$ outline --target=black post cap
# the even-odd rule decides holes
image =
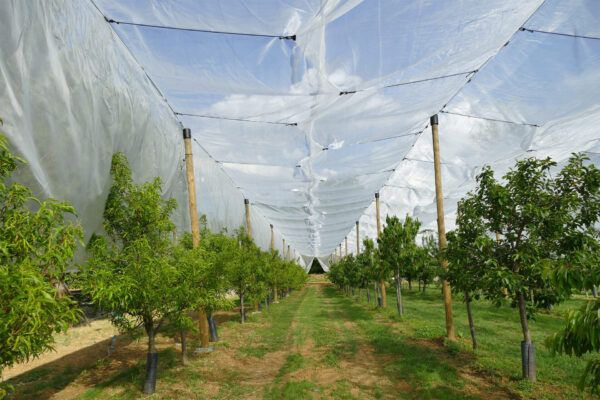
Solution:
[[[430,124],[433,125],[438,125],[438,115],[436,114],[430,117]]]
[[[244,204],[249,204],[249,200],[245,198],[244,200]]]
[[[270,228],[272,229],[273,228],[273,224],[270,224]]]
[[[377,191],[375,194],[375,198],[378,199],[379,198],[379,194]]]
[[[183,131],[183,138],[186,139],[191,139],[191,129],[187,128],[184,128]]]

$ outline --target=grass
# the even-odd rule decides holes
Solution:
[[[562,356],[552,356],[543,344],[546,337],[562,329],[564,312],[569,308],[582,306],[583,299],[578,297],[556,307],[553,311],[545,311],[537,315],[534,321],[529,322],[536,348],[536,357],[538,382],[532,385],[521,380],[520,342],[522,338],[517,310],[508,304],[498,307],[487,301],[474,301],[472,307],[476,333],[479,345],[477,353],[470,362],[471,367],[515,395],[525,398],[548,399],[591,399],[590,393],[579,393],[575,386],[585,367],[585,361],[574,357]],[[396,310],[395,288],[388,288],[387,295],[388,306],[386,310],[377,309],[376,313],[382,317],[394,322],[403,336],[408,337],[418,342],[439,338],[445,335],[444,312],[440,287],[429,287],[426,293],[403,288],[404,317],[400,318]],[[454,298],[453,311],[456,335],[463,340],[445,349],[449,357],[455,357],[460,353],[471,355],[470,334],[465,305],[459,298]],[[366,295],[359,300],[361,304],[366,305]]]
[[[281,304],[265,308],[261,314],[251,315],[247,324],[241,325],[235,318],[218,326],[221,340],[213,354],[200,356],[191,354],[189,366],[181,366],[179,349],[172,345],[161,350],[156,394],[148,397],[141,394],[145,371],[145,357],[116,369],[114,360],[111,364],[105,359],[85,368],[70,368],[56,374],[51,364],[25,373],[8,383],[20,383],[13,398],[46,398],[74,385],[87,387],[76,395],[81,399],[171,399],[186,398],[243,399],[250,396],[274,399],[470,399],[492,398],[561,399],[590,399],[589,393],[579,393],[574,386],[585,365],[583,360],[562,356],[553,357],[542,345],[544,338],[562,327],[562,313],[568,307],[578,306],[584,300],[576,299],[538,316],[531,326],[536,345],[538,382],[532,385],[520,379],[520,334],[517,310],[507,305],[497,307],[485,301],[477,301],[472,305],[480,348],[476,355],[471,352],[465,307],[458,298],[454,303],[455,330],[461,339],[455,343],[444,343],[444,311],[439,288],[432,287],[425,293],[403,289],[405,316],[401,319],[396,312],[394,290],[388,290],[388,309],[382,310],[366,302],[366,294],[360,299],[346,296],[332,286],[325,286],[319,277],[314,285],[281,300]],[[76,336],[72,336],[69,340],[76,342]],[[143,340],[136,346],[143,347]]]

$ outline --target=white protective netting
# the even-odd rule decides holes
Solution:
[[[5,0],[0,3],[0,117],[5,119],[4,131],[31,166],[20,177],[36,185],[39,195],[72,200],[88,235],[98,228],[109,183],[108,166],[112,152],[122,151],[129,157],[137,180],[159,175],[164,179],[166,194],[174,196],[180,204],[176,222],[184,230],[189,225],[181,133],[182,126],[192,128],[199,212],[207,215],[212,230],[233,229],[244,224],[243,198],[251,199],[253,237],[262,248],[270,247],[270,222],[275,226],[275,246],[281,252],[283,238],[306,269],[316,256],[327,270],[330,255],[347,235],[349,252],[356,250],[355,220],[360,220],[360,238],[376,236],[374,192],[380,192],[382,220],[388,214],[417,216],[427,229],[435,230],[435,200],[429,116],[439,113],[443,182],[447,228],[452,229],[457,200],[473,187],[474,177],[486,163],[502,174],[520,157],[549,155],[562,162],[574,151],[587,151],[593,161],[599,161],[600,145],[600,3],[596,0],[409,1],[245,0],[218,2],[211,0],[57,0],[35,1]]]

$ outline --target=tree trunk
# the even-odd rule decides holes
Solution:
[[[420,293],[421,289],[421,280],[418,280],[418,290]]]
[[[211,312],[209,317],[208,318],[209,329],[212,343],[213,342],[218,342],[218,335],[215,321],[213,313]]]
[[[246,318],[245,314],[244,305],[244,294],[240,295],[240,309],[241,319],[241,323],[245,323]]]
[[[188,362],[188,357],[186,339],[186,334],[185,329],[181,329],[180,332],[181,339],[182,359],[182,364],[187,366]]]
[[[404,313],[402,301],[401,288],[401,283],[399,275],[399,269],[395,269],[394,273],[395,277],[396,294],[397,298],[397,309],[400,316],[402,317]]]
[[[520,318],[524,339],[521,346],[522,352],[522,375],[524,379],[528,377],[531,382],[536,382],[535,357],[534,359],[533,345],[527,319],[526,301],[524,293],[520,289],[517,293],[517,297],[519,309]]]
[[[380,287],[381,285],[380,291],[381,289],[382,308],[384,308],[384,310],[387,306],[387,296],[386,291],[385,282],[382,278],[381,282]]]
[[[369,287],[369,283],[367,280],[366,284],[366,288],[367,300],[369,304],[371,300],[371,299]]]
[[[409,278],[408,280],[407,278],[409,290],[412,291],[412,279]]]
[[[358,294],[359,301],[361,299],[362,295],[362,287],[359,287]]]
[[[535,305],[534,293],[533,289],[530,288],[529,291],[530,296],[530,300],[533,306],[534,303]]]
[[[471,309],[471,299],[470,295],[466,292],[465,296],[467,312],[469,325],[472,339],[472,346],[474,353],[477,349],[477,342],[474,325]]]
[[[147,356],[146,375],[143,390],[144,394],[151,394],[155,392],[158,361],[158,353],[156,353],[155,342],[155,333],[153,321],[145,322],[145,328],[148,338],[148,349]]]
[[[274,285],[273,293],[274,295],[274,302],[278,302],[278,292],[277,285]]]
[[[427,283],[423,282],[422,292],[425,293],[426,291],[426,284]]]
[[[352,296],[354,296],[355,295],[355,291],[354,287],[351,288]]]
[[[527,344],[531,343],[531,338],[530,331],[528,325],[526,310],[526,302],[524,294],[520,290],[517,294],[520,317],[520,320],[522,328],[524,340]]]
[[[598,296],[598,291],[596,286],[593,286],[592,291],[594,298],[597,298]]]

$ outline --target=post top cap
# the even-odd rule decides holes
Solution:
[[[270,224],[270,228],[273,228],[273,224]]]
[[[430,124],[433,125],[438,125],[438,114],[436,114],[430,117]]]
[[[191,137],[191,129],[189,128],[184,128],[183,131],[183,138],[186,139],[190,139]]]
[[[376,199],[379,198],[379,192],[377,192],[376,191],[375,196]]]
[[[245,198],[244,200],[244,204],[249,204],[249,199]]]

